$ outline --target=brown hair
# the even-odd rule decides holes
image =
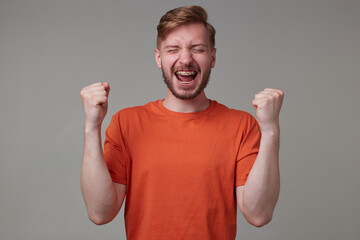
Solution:
[[[157,46],[159,49],[161,41],[165,39],[170,31],[175,28],[181,25],[193,23],[203,23],[209,35],[211,45],[212,49],[215,45],[215,30],[213,26],[207,22],[208,16],[206,10],[199,6],[184,6],[186,7],[181,7],[170,10],[166,14],[162,16],[157,27],[158,34],[157,37]]]

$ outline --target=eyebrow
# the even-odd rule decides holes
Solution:
[[[179,48],[179,45],[168,45],[164,47],[165,49],[172,48]]]
[[[201,44],[195,44],[191,45],[191,48],[198,47],[203,47],[207,48],[207,45],[205,44],[199,43]]]
[[[201,47],[207,48],[207,45],[202,43],[198,43],[200,44],[194,44],[190,46],[190,48]],[[178,45],[167,45],[163,48],[167,49],[170,48],[180,48],[180,46]]]

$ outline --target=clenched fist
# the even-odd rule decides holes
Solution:
[[[252,102],[253,107],[256,109],[256,117],[262,131],[279,131],[279,118],[280,110],[282,105],[284,94],[281,90],[269,88],[267,88],[262,91],[256,94],[254,99]]]
[[[82,89],[80,93],[83,106],[85,115],[85,128],[96,128],[101,126],[103,120],[107,112],[108,106],[108,97],[110,89],[109,83],[106,82],[102,83],[95,83],[91,85],[87,86]]]

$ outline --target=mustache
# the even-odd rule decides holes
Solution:
[[[197,65],[193,64],[189,64],[185,65],[175,66],[172,68],[173,73],[174,72],[182,70],[189,70],[199,72],[200,70],[200,69]]]

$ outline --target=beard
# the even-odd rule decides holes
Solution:
[[[167,75],[163,69],[162,70],[163,79],[168,88],[175,97],[181,100],[189,100],[193,99],[199,95],[206,87],[208,84],[210,77],[211,72],[211,68],[209,68],[209,69],[204,75],[202,80],[201,78],[201,84],[195,90],[195,92],[191,92],[187,93],[188,92],[182,93],[180,92],[175,90],[174,84],[171,80],[171,76]]]

